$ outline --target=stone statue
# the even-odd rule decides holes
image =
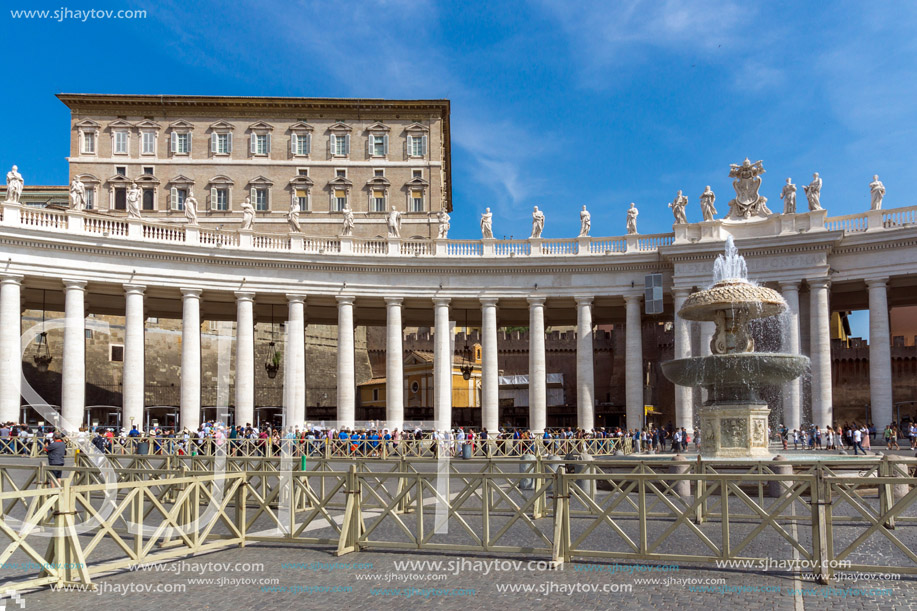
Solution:
[[[352,236],[354,227],[354,215],[352,211],[349,207],[349,205],[345,205],[342,211],[343,213],[343,223],[342,236]]]
[[[631,203],[629,208],[627,212],[627,220],[626,224],[627,230],[627,234],[632,235],[637,234],[637,217],[639,213],[635,206],[635,203]]]
[[[443,209],[441,209],[438,214],[438,232],[437,239],[447,239],[450,226],[450,221],[451,219],[447,212]]]
[[[678,190],[677,194],[672,203],[668,205],[672,210],[674,215],[675,224],[687,224],[685,209],[688,202],[688,198],[682,194],[682,190]]]
[[[86,201],[85,194],[85,186],[79,178],[78,176],[74,176],[70,188],[70,210],[81,211],[84,209]]]
[[[784,214],[796,214],[796,193],[797,189],[795,184],[793,184],[791,178],[788,177],[781,193],[780,198],[784,200]]]
[[[753,217],[765,218],[772,214],[766,205],[767,198],[762,196],[758,193],[762,180],[759,176],[765,173],[762,161],[751,162],[747,157],[742,164],[730,164],[729,177],[734,178],[733,185],[737,196],[729,202],[730,212],[726,219],[739,220],[747,220]]]
[[[531,238],[540,238],[544,228],[545,220],[545,216],[543,212],[539,210],[535,205],[533,213],[533,221]]]
[[[300,209],[298,199],[294,190],[291,199],[290,207],[287,215],[287,219],[292,231],[297,232],[301,232],[301,226],[299,220]]]
[[[126,195],[126,200],[127,214],[128,218],[139,219],[141,218],[140,206],[141,204],[142,192],[135,182],[132,182],[130,187]]]
[[[715,207],[715,194],[708,184],[700,197],[700,203],[704,222],[705,221],[714,221],[714,215],[718,213]]]
[[[20,199],[24,184],[23,178],[18,171],[18,166],[13,165],[10,172],[7,175],[7,202],[20,203]]]
[[[388,217],[388,237],[393,238],[399,238],[400,236],[401,215],[393,205]]]
[[[881,210],[882,203],[886,190],[883,183],[879,180],[878,175],[874,175],[872,184],[870,182],[871,198],[871,210]]]
[[[480,224],[482,232],[482,237],[485,239],[493,239],[492,224],[492,214],[490,208],[486,208],[486,212],[482,215]]]
[[[591,229],[591,216],[589,212],[588,213],[587,208],[584,204],[580,213],[581,229],[578,237],[588,237]]]
[[[252,228],[255,211],[248,196],[243,201],[241,206],[242,214],[242,222],[239,230],[251,230]]]
[[[193,225],[198,225],[197,214],[197,201],[193,194],[193,190],[189,190],[188,198],[185,201],[185,216],[188,224]]]
[[[823,209],[820,203],[820,192],[823,182],[818,173],[817,172],[813,174],[813,181],[807,186],[803,186],[808,200],[809,211],[814,211]]]

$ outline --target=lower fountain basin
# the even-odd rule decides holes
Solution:
[[[708,391],[708,404],[719,402],[760,402],[757,390],[765,386],[778,385],[797,378],[807,370],[809,365],[809,358],[804,356],[780,353],[760,353],[750,352],[678,359],[661,363],[662,371],[667,378],[676,384],[689,387],[700,386]]]

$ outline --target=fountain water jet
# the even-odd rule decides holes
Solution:
[[[686,300],[678,315],[685,320],[715,322],[716,328],[710,346],[712,354],[708,356],[679,359],[662,363],[663,374],[676,384],[692,387],[700,386],[708,390],[708,400],[699,411],[702,441],[701,454],[706,457],[768,457],[768,406],[759,396],[760,387],[780,384],[797,378],[808,368],[808,357],[792,354],[754,352],[754,341],[747,325],[751,320],[776,316],[787,310],[787,305],[780,293],[748,282],[745,259],[738,253],[731,236],[726,241],[725,255],[720,255],[714,265],[714,283],[710,288],[691,294]]]

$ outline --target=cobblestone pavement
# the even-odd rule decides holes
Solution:
[[[99,593],[41,591],[24,595],[25,609],[65,608],[71,610],[109,608],[140,611],[180,606],[184,609],[302,609],[337,607],[372,610],[433,605],[441,609],[607,609],[621,604],[631,608],[687,609],[725,605],[753,609],[917,609],[917,578],[889,581],[861,579],[822,586],[784,571],[720,569],[710,566],[684,566],[614,562],[574,563],[553,571],[538,563],[544,559],[518,556],[452,555],[366,551],[337,557],[328,550],[286,545],[251,545],[242,549],[233,549],[164,564],[145,570],[128,571],[98,579]]]

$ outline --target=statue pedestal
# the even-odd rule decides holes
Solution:
[[[766,404],[715,404],[702,407],[699,411],[701,438],[701,456],[709,458],[770,458],[767,435],[769,410]]]
[[[578,236],[577,241],[577,254],[580,256],[586,256],[591,255],[591,248],[592,238],[588,236]]]
[[[543,253],[542,249],[543,239],[539,237],[529,237],[530,249],[530,256],[541,256]]]
[[[399,237],[395,237],[389,236],[387,239],[388,246],[387,251],[388,255],[395,256],[400,255],[401,251],[402,239]]]
[[[434,256],[448,256],[448,240],[444,238],[435,238],[434,241]]]
[[[870,210],[866,212],[867,224],[867,231],[875,231],[884,229],[883,212],[880,208],[879,210]]]
[[[7,200],[0,203],[0,209],[2,209],[2,223],[5,225],[19,226],[21,217],[21,205],[16,202]]]
[[[780,222],[780,234],[793,234],[797,232],[796,227],[796,213],[786,213],[779,216]]]
[[[495,246],[496,238],[482,238],[483,250],[483,257],[491,257],[495,256]]]

